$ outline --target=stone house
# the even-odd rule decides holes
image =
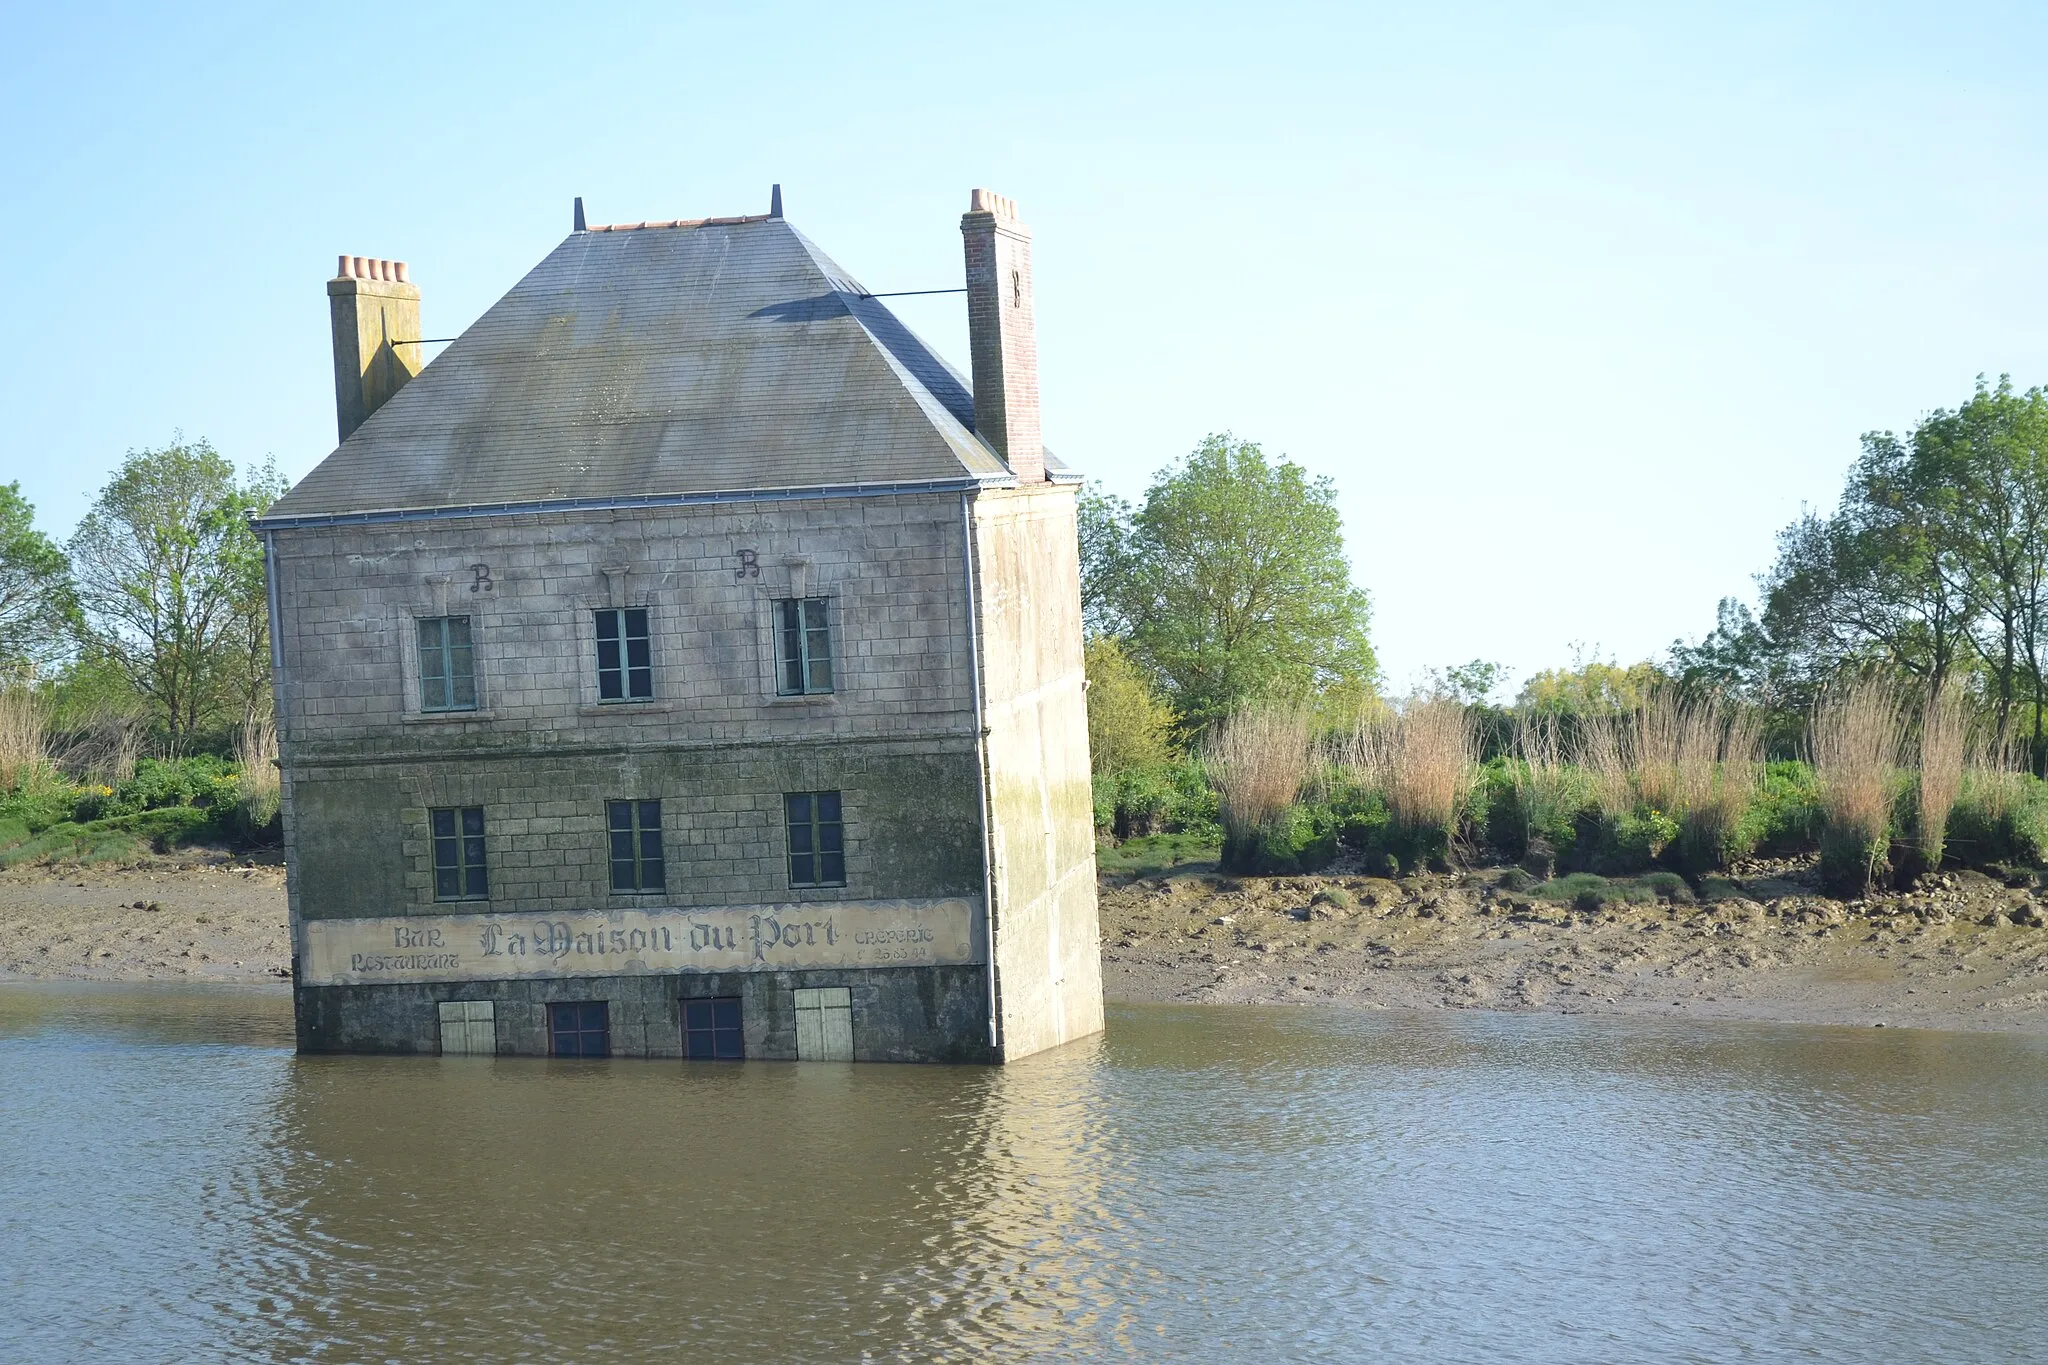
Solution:
[[[575,231],[424,369],[418,293],[405,264],[350,256],[330,284],[340,446],[257,522],[269,565],[299,1046],[301,1050],[968,1061],[1012,1059],[1098,1031],[1102,1021],[1073,476],[1041,447],[1029,234],[1009,200],[978,189],[963,220],[973,376],[965,380],[781,216],[779,186],[767,215],[586,227],[578,200]]]

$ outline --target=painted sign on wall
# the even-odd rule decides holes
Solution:
[[[303,922],[298,981],[309,986],[702,972],[957,965],[983,961],[972,901],[954,898],[770,905],[700,909],[596,910],[541,914],[444,915],[312,920]]]

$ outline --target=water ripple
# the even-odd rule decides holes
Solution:
[[[0,1356],[32,1360],[634,1360],[684,1350],[743,1360],[1240,1359],[1988,1361],[2035,1358],[2048,1330],[2041,1228],[2048,1219],[2048,1046],[2009,1037],[1624,1021],[1167,1008],[1116,1011],[1108,1036],[1004,1069],[293,1057],[288,1001],[276,993],[5,989],[0,1000]]]

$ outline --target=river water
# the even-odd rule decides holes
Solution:
[[[294,1057],[283,992],[0,986],[0,1360],[636,1360],[682,1354],[719,1361],[1022,1359],[1565,1361],[2003,1361],[2048,1359],[2048,1041],[2005,1036],[1575,1018],[1152,1007],[1113,1010],[1107,1036],[1007,1068]]]

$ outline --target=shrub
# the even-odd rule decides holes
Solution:
[[[1820,790],[1811,765],[1793,759],[1766,764],[1760,784],[1728,842],[1731,853],[1759,852],[1781,856],[1813,847],[1821,823]]]
[[[1835,895],[1859,896],[1888,881],[1893,773],[1901,755],[1904,725],[1899,699],[1891,685],[1880,678],[1862,678],[1828,690],[1817,704],[1812,721],[1812,750],[1821,796],[1820,869],[1823,887]]]
[[[1116,639],[1102,638],[1089,642],[1084,648],[1084,666],[1088,685],[1086,698],[1092,770],[1099,775],[1115,776],[1136,769],[1165,766],[1171,758],[1172,713]]]
[[[1096,773],[1091,779],[1091,789],[1094,827],[1098,835],[1113,833],[1117,807],[1117,779]]]
[[[1337,824],[1327,806],[1295,805],[1263,824],[1244,831],[1235,831],[1226,823],[1220,861],[1225,870],[1247,875],[1281,875],[1317,871],[1331,863],[1338,850]]]
[[[30,833],[36,833],[71,819],[78,791],[52,768],[45,766],[19,768],[17,782],[0,800],[0,819],[21,825]]]
[[[1219,838],[1219,800],[1202,764],[1192,759],[1127,770],[1117,775],[1095,778],[1098,826],[1111,832],[1117,840],[1149,837],[1158,833],[1189,834],[1205,839]]]
[[[1679,825],[1669,814],[1646,806],[1612,816],[1601,814],[1596,851],[1592,860],[1595,871],[1610,875],[1625,875],[1647,871],[1679,834]]]
[[[1996,864],[2048,865],[2048,785],[2013,766],[2009,754],[1978,754],[1963,774],[1958,796],[1947,823],[1945,845],[1950,856],[1981,869]]]

